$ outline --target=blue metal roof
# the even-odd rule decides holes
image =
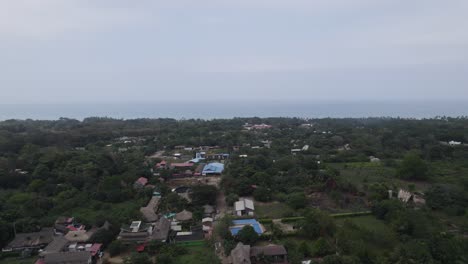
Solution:
[[[202,174],[219,174],[223,172],[224,168],[224,164],[220,163],[208,163],[203,169]]]
[[[233,226],[230,227],[230,231],[233,236],[237,235],[240,230],[245,226],[249,225],[253,227],[256,233],[260,235],[263,233],[263,230],[260,224],[257,220],[253,219],[243,219],[239,220],[232,220]]]

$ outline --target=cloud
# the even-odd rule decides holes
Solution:
[[[131,7],[105,6],[98,8],[91,1],[79,0],[0,0],[0,37],[47,37],[69,32],[76,32],[97,31],[116,27],[125,26],[134,23],[141,22],[143,14],[134,12],[138,10]]]

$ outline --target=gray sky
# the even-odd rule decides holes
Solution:
[[[183,100],[355,100],[468,100],[468,1],[462,0],[169,0],[0,0],[0,103],[101,102]]]

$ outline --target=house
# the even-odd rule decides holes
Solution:
[[[220,163],[210,163],[204,166],[202,173],[203,176],[212,175],[221,175],[224,169],[224,164]]]
[[[125,226],[121,228],[121,230],[117,239],[121,241],[125,244],[138,243],[143,243],[148,241],[150,236],[151,235],[153,230],[151,225],[142,223],[141,221],[133,221],[129,226]]]
[[[170,167],[174,169],[175,168],[190,168],[194,165],[192,163],[186,162],[184,163],[172,163],[171,162]]]
[[[83,251],[80,251],[76,252],[63,252],[47,254],[44,258],[44,264],[91,264],[92,262],[92,257],[91,252]]]
[[[62,236],[54,236],[53,241],[46,246],[40,254],[40,256],[44,256],[48,254],[61,252],[67,245],[70,242]]]
[[[302,151],[302,149],[291,149],[291,153],[294,155]]]
[[[155,224],[150,237],[150,240],[154,240],[162,242],[166,242],[168,238],[171,227],[171,221],[163,217],[162,216],[156,224]]]
[[[283,264],[288,264],[287,256],[287,252],[284,246],[278,245],[256,246],[252,247],[248,245],[244,245],[243,243],[239,242],[236,247],[232,250],[228,260],[229,264],[249,264],[262,263]]]
[[[203,152],[197,152],[194,159],[193,159],[188,162],[193,163],[199,163],[205,160],[205,154],[207,153]]]
[[[76,223],[74,218],[72,217],[71,217],[62,216],[57,218],[54,225],[54,230],[56,234],[60,234],[63,235],[69,232],[70,231],[84,230],[86,226]]]
[[[200,229],[196,229],[194,230],[182,232],[177,232],[174,238],[174,241],[177,243],[193,241],[199,241],[204,239],[204,234],[202,230]]]
[[[409,192],[402,189],[400,189],[397,196],[399,200],[406,204],[410,204],[410,203],[416,206],[421,206],[426,204],[426,203],[425,199],[421,195],[414,193]]]
[[[236,236],[240,230],[244,227],[248,225],[253,227],[255,231],[258,235],[260,235],[264,233],[265,229],[257,220],[253,219],[240,219],[238,220],[233,220],[232,222],[232,226],[229,227],[230,231],[233,236]]]
[[[288,264],[287,256],[287,252],[284,246],[280,245],[275,245],[271,244],[266,246],[255,246],[250,248],[250,257],[252,263],[265,263],[265,259],[268,263],[277,264]]]
[[[41,249],[45,247],[52,242],[54,237],[54,233],[53,228],[44,228],[38,232],[26,233],[22,233],[16,234],[15,238],[2,249],[2,251],[15,251],[32,250],[36,250]]]
[[[244,129],[249,130],[255,130],[268,129],[273,127],[271,125],[263,124],[265,123],[260,124],[256,124],[252,125],[247,123],[243,125]]]
[[[88,231],[84,230],[69,231],[64,237],[64,238],[70,242],[76,242],[83,243],[88,241],[94,234],[97,230],[97,228],[93,228]]]
[[[134,188],[136,189],[140,189],[144,187],[148,182],[148,179],[144,177],[141,177],[137,179],[134,184]]]
[[[203,231],[208,232],[212,230],[213,228],[213,218],[209,217],[206,217],[202,219],[202,225]]]
[[[229,257],[229,263],[232,264],[251,264],[250,255],[250,246],[248,245],[243,245],[243,243],[239,242],[235,248],[231,251],[231,253]]]
[[[156,222],[158,219],[158,217],[156,213],[158,209],[160,200],[160,196],[154,196],[153,194],[153,196],[145,207],[141,207],[140,210],[141,213],[146,222]]]
[[[462,142],[455,141],[451,140],[453,141],[449,141],[448,144],[451,146],[457,146],[462,144]]]
[[[373,156],[370,156],[369,159],[370,162],[375,163],[376,163],[380,162],[380,159]]]
[[[155,168],[158,169],[166,169],[167,167],[167,162],[164,160],[160,162],[155,165]]]
[[[215,210],[213,206],[207,204],[203,206],[204,214],[205,217],[212,217],[215,212]]]
[[[211,154],[206,154],[206,159],[209,160],[224,160],[228,159],[230,155],[227,153],[209,153]]]
[[[193,216],[192,212],[188,211],[184,209],[184,210],[180,212],[175,215],[175,220],[183,222],[192,220]]]
[[[254,210],[255,210],[253,201],[249,199],[243,198],[242,197],[239,201],[235,202],[235,211],[237,216],[241,216],[246,215],[253,216],[254,214]]]
[[[171,230],[178,232],[182,231],[182,226],[178,224],[180,223],[176,221],[172,221],[171,224]]]

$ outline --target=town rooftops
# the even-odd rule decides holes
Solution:
[[[15,238],[3,249],[7,250],[11,250],[29,248],[39,248],[44,247],[53,241],[53,237],[54,233],[53,228],[44,228],[38,232],[26,233],[22,233],[16,234]]]
[[[89,264],[91,260],[91,252],[83,251],[79,251],[81,252],[64,252],[47,254],[44,258],[44,263],[47,264]]]

